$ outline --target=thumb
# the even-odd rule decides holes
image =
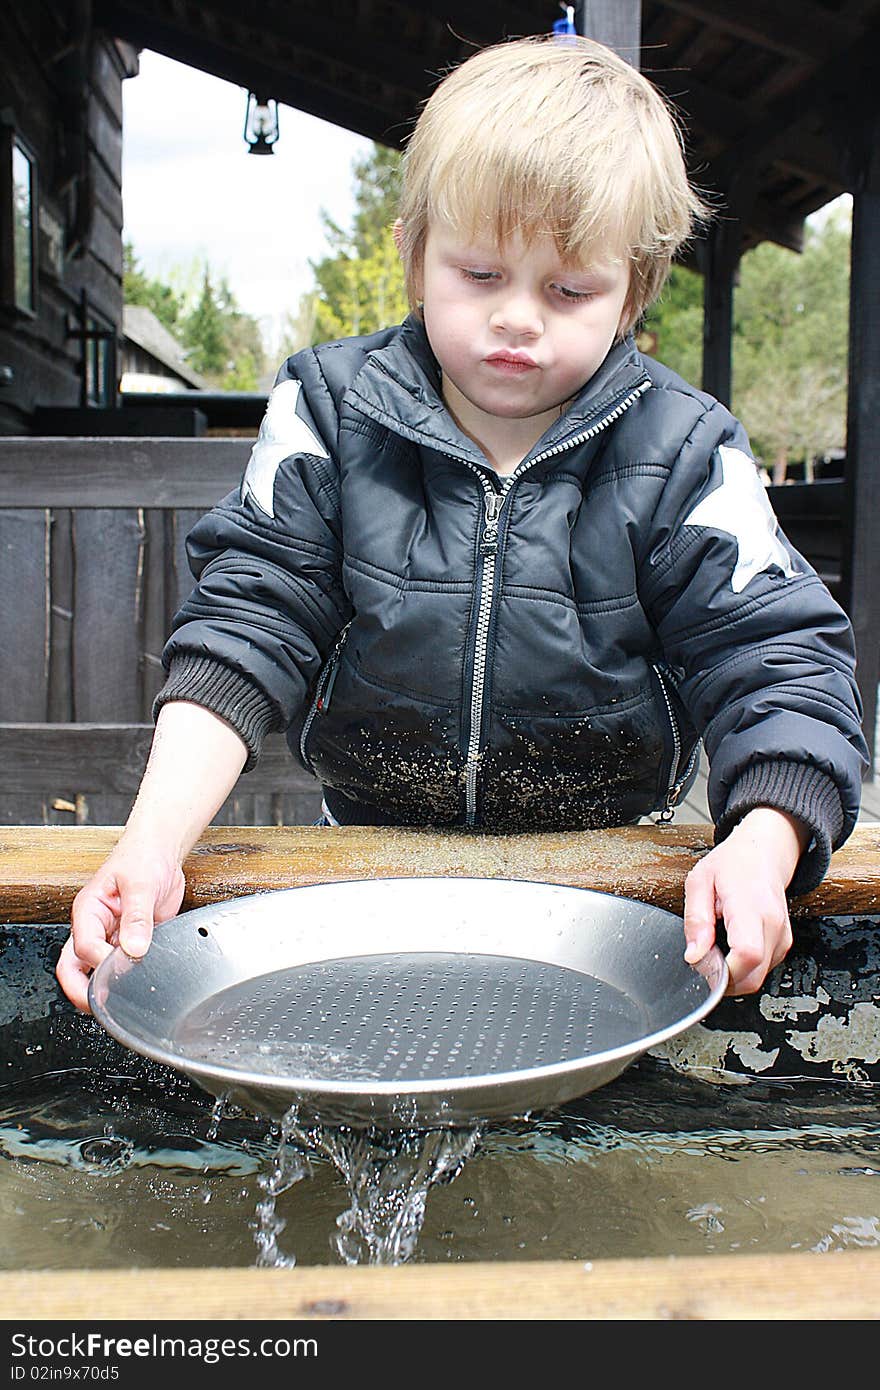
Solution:
[[[146,886],[130,887],[123,897],[118,937],[120,947],[131,957],[140,958],[146,953],[152,938],[154,919],[154,896]]]

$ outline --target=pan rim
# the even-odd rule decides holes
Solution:
[[[688,1030],[708,1015],[724,995],[730,978],[727,963],[717,944],[713,946],[702,961],[688,967],[706,981],[707,995],[696,1007],[672,1023],[628,1043],[577,1058],[520,1069],[422,1080],[340,1080],[269,1074],[217,1063],[208,1064],[150,1043],[118,1023],[97,998],[97,987],[122,952],[119,946],[102,961],[90,977],[88,996],[92,1014],[109,1035],[128,1049],[197,1080],[206,1079],[231,1091],[248,1088],[279,1096],[289,1092],[304,1097],[326,1097],[331,1100],[418,1098],[444,1093],[463,1098],[490,1085],[494,1091],[526,1086],[637,1058],[650,1049]],[[400,874],[373,878],[343,878],[257,891],[192,908],[159,925],[159,929],[233,901],[240,909],[247,901],[313,889],[363,884],[382,885],[405,882],[440,883],[523,884],[588,894],[656,911],[682,923],[682,917],[645,900],[549,880],[502,876]],[[463,951],[447,953],[465,958],[497,953]],[[538,964],[549,964],[532,956],[515,955],[510,957]],[[346,958],[345,954],[323,957],[324,961]],[[399,952],[359,952],[358,956]],[[406,954],[431,954],[414,950]]]

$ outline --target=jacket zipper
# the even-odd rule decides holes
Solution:
[[[682,749],[680,732],[666,685],[665,677],[657,664],[652,665],[660,685],[673,737],[673,753],[664,800],[659,816],[660,822],[669,823],[674,817],[676,804],[691,772],[698,753],[698,744],[694,747],[682,775],[678,775]]]
[[[499,492],[477,466],[464,459],[460,460],[477,475],[484,490],[485,510],[480,548],[483,564],[475,639],[470,708],[470,724],[466,768],[466,823],[470,828],[476,824],[480,753],[489,628],[493,604],[500,515],[505,499],[522,474],[546,459],[555,456],[592,439],[620,417],[652,384],[646,377],[615,408],[589,429],[552,447],[517,467],[505,480]]]
[[[300,734],[300,755],[303,762],[310,770],[314,771],[306,753],[306,744],[311,727],[318,713],[325,713],[329,705],[339,668],[342,649],[351,625],[350,621],[341,631],[317,683],[316,690]]]

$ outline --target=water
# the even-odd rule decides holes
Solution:
[[[682,1076],[647,1058],[613,1083],[559,1112],[518,1123],[423,1135],[309,1127],[292,1110],[279,1126],[244,1114],[221,1100],[216,1103],[164,1067],[118,1076],[70,1068],[0,1089],[0,1266],[6,1269],[290,1265],[605,1258],[807,1250],[819,1253],[880,1246],[880,1088],[874,1083],[748,1081],[722,1086]]]

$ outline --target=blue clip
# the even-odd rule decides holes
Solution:
[[[575,12],[575,5],[560,4],[560,8],[564,10],[566,18],[554,21],[553,28],[553,33],[555,37],[564,41],[570,36],[576,36],[577,32],[574,18]]]

